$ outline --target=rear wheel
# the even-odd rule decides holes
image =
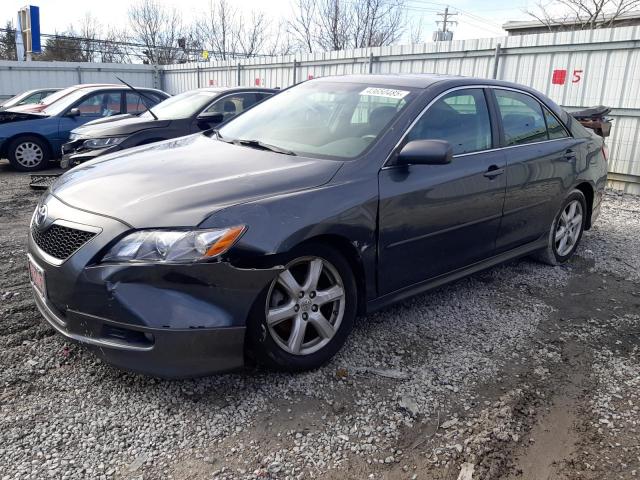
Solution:
[[[40,138],[32,136],[24,136],[13,140],[10,144],[8,150],[8,158],[11,164],[16,170],[23,171],[36,171],[45,168],[48,164],[50,157],[48,145]]]
[[[551,226],[548,239],[548,244],[546,248],[536,253],[534,257],[543,262],[552,265],[557,265],[565,262],[571,258],[575,252],[582,236],[586,222],[586,200],[584,194],[577,189],[572,191],[563,203]]]
[[[349,263],[337,251],[322,245],[307,245],[298,249],[290,255],[284,271],[279,274],[254,305],[248,327],[248,340],[250,348],[260,362],[273,368],[290,371],[302,371],[317,368],[330,359],[342,346],[352,328],[357,308],[356,284]]]

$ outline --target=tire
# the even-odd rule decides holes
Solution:
[[[8,147],[8,158],[13,168],[19,171],[29,172],[43,169],[47,166],[51,157],[49,146],[46,142],[39,138],[34,136],[23,136],[13,140]]]
[[[553,221],[549,232],[547,247],[532,256],[542,262],[551,265],[558,265],[566,262],[573,256],[581,240],[586,222],[587,209],[585,196],[581,191],[574,189],[570,193],[561,206]],[[568,220],[571,226],[567,230],[567,224]],[[563,227],[565,234],[561,234]],[[578,221],[578,214],[580,217]]]
[[[318,368],[332,358],[341,348],[352,329],[357,310],[357,287],[350,264],[342,255],[332,248],[318,244],[307,244],[292,251],[285,260],[285,270],[263,291],[254,304],[247,324],[247,348],[259,363],[274,369],[292,372],[299,372]],[[318,281],[315,288],[312,272],[319,270]]]

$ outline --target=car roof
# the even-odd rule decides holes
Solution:
[[[220,86],[218,87],[202,87],[194,90],[201,91],[205,91],[215,93],[226,93],[236,91],[245,91],[249,90],[254,91],[275,92],[279,90],[276,89],[260,87],[250,87],[252,86],[246,87],[247,86],[225,87]]]
[[[534,91],[526,86],[510,82],[500,80],[452,75],[427,73],[423,74],[383,74],[353,75],[329,76],[316,79],[309,81],[316,82],[335,82],[358,83],[383,86],[393,86],[411,88],[428,88],[436,84],[448,83],[452,86],[477,85],[504,86],[529,91]]]
[[[447,79],[462,77],[454,77],[450,75],[428,74],[369,74],[365,75],[357,74],[355,75],[346,75],[322,77],[309,81],[316,82],[322,82],[326,81],[333,82],[358,83],[383,86],[392,86],[412,88],[426,88],[434,84]]]

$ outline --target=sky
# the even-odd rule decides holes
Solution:
[[[459,22],[450,29],[454,31],[454,39],[469,39],[502,36],[507,34],[499,27],[508,20],[531,20],[524,10],[535,7],[535,0],[457,0],[451,3],[429,2],[421,0],[405,0],[407,12],[415,22],[421,19],[425,40],[430,41],[432,32],[437,28],[435,21],[439,18],[436,13],[448,5],[452,11],[457,11],[458,15],[453,19]],[[32,4],[40,7],[41,25],[41,33],[62,32],[89,12],[104,25],[121,25],[126,20],[127,10],[132,0],[111,0],[107,1],[87,0],[34,0]],[[231,0],[240,10],[249,13],[254,9],[263,11],[274,20],[291,15],[292,9],[291,0]],[[159,0],[164,4],[177,7],[181,12],[185,20],[195,20],[208,8],[208,0]],[[0,0],[0,21],[3,25],[8,20],[15,20],[19,8],[28,4],[26,0]]]

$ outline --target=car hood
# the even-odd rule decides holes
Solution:
[[[11,108],[12,111],[26,113],[30,112],[34,113],[40,112],[46,109],[48,105],[37,103],[35,104],[28,104],[12,107]]]
[[[35,113],[31,113],[15,111],[11,109],[9,110],[0,111],[0,124],[21,121],[39,119],[48,118],[48,116],[43,114]]]
[[[131,149],[105,156],[81,165],[64,174],[52,187],[52,194],[70,206],[102,215],[116,218],[136,228],[195,226],[205,220],[210,214],[232,205],[319,186],[328,182],[341,167],[342,162],[293,156],[238,146],[215,140],[203,134],[189,136]]]
[[[108,116],[96,119],[86,123],[84,126],[94,125],[112,122],[121,120],[127,118],[133,118],[134,116],[130,114],[126,113],[124,114],[120,114]]]
[[[73,133],[87,138],[91,138],[126,135],[134,133],[143,130],[155,128],[162,128],[168,126],[171,121],[165,120],[158,120],[136,117],[129,117],[101,123],[93,123],[84,125],[73,130]]]

